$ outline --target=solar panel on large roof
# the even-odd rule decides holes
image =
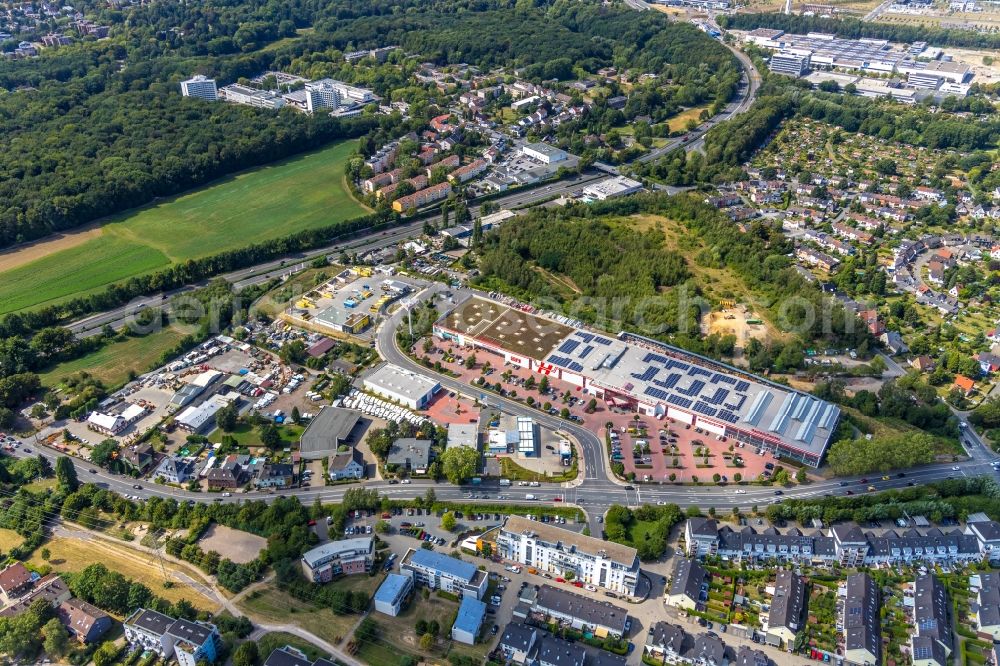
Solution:
[[[712,404],[717,405],[719,404],[728,397],[729,391],[723,388],[718,388],[712,397],[707,400]]]
[[[585,357],[593,351],[593,346],[588,345],[579,353],[578,357],[581,359],[585,358]]]
[[[643,373],[639,374],[635,373],[631,373],[632,377],[640,381],[648,381],[655,377],[659,370],[658,368],[652,367],[647,367]]]
[[[697,367],[695,367],[690,370],[691,376],[700,376],[698,375],[704,376],[708,378],[712,378],[712,374],[710,371]]]
[[[698,380],[693,381],[688,389],[679,389],[679,391],[685,395],[690,396],[694,396],[700,393],[703,388],[704,388],[705,384],[702,380]]]
[[[735,390],[739,392],[746,392],[750,387],[750,382],[740,380],[736,385]]]
[[[611,344],[611,340],[609,340],[600,336],[596,336],[594,340],[596,343],[607,346]]]
[[[668,395],[665,391],[652,387],[647,387],[644,392],[646,394],[654,397],[660,400],[664,400],[667,399]]]
[[[557,351],[561,353],[571,353],[579,346],[580,342],[576,340],[569,339],[569,340],[564,341]]]
[[[582,365],[576,362],[571,361],[569,364],[569,369],[576,372],[580,372],[584,369]]]
[[[563,357],[555,356],[549,356],[549,362],[560,367],[565,367],[569,364],[569,360]]]
[[[668,364],[668,358],[650,352],[646,354],[643,360],[644,363],[648,363],[652,361],[662,364]]]
[[[735,399],[730,402],[726,403],[725,402],[725,406],[734,411],[739,410],[745,402],[748,396],[743,395],[733,394]]]
[[[586,342],[589,343],[594,340],[595,336],[589,333],[577,332],[577,335]]]
[[[700,413],[704,414],[708,416],[715,416],[717,410],[714,408],[703,402],[699,401],[694,404],[694,410]]]

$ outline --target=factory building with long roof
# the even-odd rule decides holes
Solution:
[[[505,361],[575,385],[583,392],[603,399],[609,404],[649,416],[699,427],[717,436],[724,436],[818,468],[842,413],[836,405],[725,364],[642,336],[626,333],[610,336],[580,329],[535,313],[516,309],[475,295],[458,305],[434,324],[435,336],[501,356]]]

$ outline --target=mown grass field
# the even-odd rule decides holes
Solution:
[[[172,348],[194,328],[171,326],[161,331],[141,337],[128,338],[123,341],[112,342],[89,354],[51,367],[40,374],[43,386],[50,387],[56,386],[66,378],[81,371],[85,371],[102,382],[107,387],[116,387],[126,383],[129,371],[134,371],[139,374],[148,370],[148,366],[166,351]]]
[[[202,188],[113,217],[101,229],[100,235],[0,274],[0,314],[52,304],[74,297],[96,292],[111,283],[180,262],[356,217],[367,212],[344,187],[344,166],[356,143],[346,140],[321,150],[227,177]]]
[[[245,447],[258,447],[263,446],[259,430],[245,423],[240,423],[234,431],[227,433],[217,428],[208,436],[210,441],[221,441],[222,436],[231,435],[236,441],[238,446]],[[283,447],[292,447],[298,445],[301,435],[305,430],[304,426],[298,425],[288,422],[277,426]]]

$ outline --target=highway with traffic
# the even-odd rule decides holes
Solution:
[[[422,233],[424,221],[437,213],[431,213],[406,220],[388,229],[378,229],[366,234],[351,234],[349,238],[309,252],[292,254],[218,276],[233,284],[237,290],[303,270],[315,259],[325,257],[335,260],[341,252],[363,253],[397,244]],[[726,45],[739,61],[745,72],[735,99],[720,113],[683,137],[675,137],[662,146],[641,155],[636,162],[648,162],[682,146],[687,152],[704,148],[705,134],[719,122],[725,121],[749,110],[756,96],[760,83],[760,76],[749,57],[733,47]],[[119,307],[74,321],[66,326],[79,337],[98,335],[106,325],[116,330],[132,323],[145,308],[157,308],[170,313],[170,298],[207,285],[206,280],[177,289],[134,299]],[[522,208],[582,190],[586,185],[606,177],[600,169],[589,169],[579,174],[571,173],[554,183],[512,193],[492,200],[496,208]],[[470,205],[470,214],[477,215],[483,202]],[[618,173],[617,168],[606,168],[605,172]]]
[[[294,254],[221,275],[213,279],[223,279],[233,284],[237,291],[249,286],[262,283],[303,270],[315,259],[325,257],[335,262],[341,252],[361,254],[397,244],[421,234],[427,216],[418,216],[388,229],[375,230],[365,234],[355,234],[349,239],[306,253]],[[144,309],[157,307],[169,314],[171,308],[170,301],[173,297],[207,285],[207,280],[170,291],[134,299],[119,307],[72,322],[66,327],[82,338],[99,334],[104,326],[109,326],[116,330],[132,323]],[[607,177],[596,171],[587,171],[580,174],[571,174],[552,184],[515,192],[492,200],[497,208],[522,208],[580,190],[588,184]],[[475,216],[482,205],[481,201],[470,206],[470,213]]]

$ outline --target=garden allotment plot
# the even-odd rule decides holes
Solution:
[[[323,149],[227,177],[202,188],[116,216],[101,227],[99,235],[82,234],[78,244],[66,246],[10,270],[0,272],[0,314],[52,304],[98,291],[114,282],[159,269],[178,262],[201,257],[356,217],[367,211],[354,201],[345,187],[344,167],[355,143],[342,142]]]

